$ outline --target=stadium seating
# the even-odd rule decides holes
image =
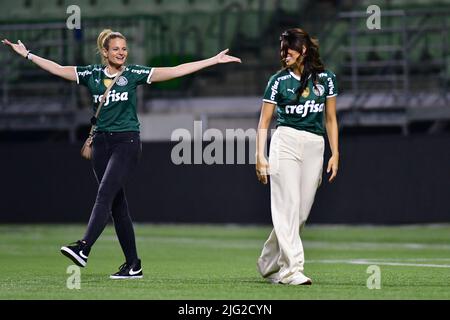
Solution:
[[[41,4],[39,11],[39,15],[41,19],[45,19],[56,20],[63,19],[68,16],[67,11],[68,6],[72,4],[73,3],[68,3],[63,0],[48,0],[48,5],[42,6]],[[36,2],[38,1],[33,1]]]
[[[410,9],[414,7],[430,7],[435,6],[441,4],[448,5],[448,0],[384,0],[378,1],[374,4],[374,1],[368,0],[363,0],[359,2],[361,7],[366,7],[370,5],[376,4],[381,7],[385,7],[394,8],[394,7],[401,8],[406,8]]]
[[[46,0],[44,6],[41,0],[19,0],[15,1],[3,1],[0,16],[1,21],[33,21],[45,19],[61,19],[67,17],[66,11],[68,6],[73,5],[78,5],[81,9],[82,17],[126,16],[135,15],[159,15],[165,13],[213,12],[217,12],[232,5],[237,4],[246,10],[259,10],[259,1],[255,0],[245,0],[241,1],[233,0]],[[284,0],[279,3],[285,8],[293,8],[298,1],[294,0]],[[274,10],[274,1],[266,1],[262,9],[268,11]]]
[[[17,19],[33,19],[33,17],[38,17],[40,9],[37,1],[17,0],[19,1],[7,1],[6,8],[2,5],[2,19],[8,20]]]
[[[122,32],[129,41],[129,62],[155,66],[168,66],[196,59],[207,58],[228,47],[234,55],[241,57],[245,63],[238,66],[224,66],[202,70],[202,76],[156,86],[160,90],[146,90],[143,97],[147,100],[156,97],[181,97],[191,94],[209,96],[260,95],[264,89],[266,78],[280,67],[277,52],[279,30],[295,26],[303,27],[311,34],[319,38],[321,55],[327,67],[339,75],[340,92],[352,92],[354,83],[352,63],[356,61],[359,89],[367,93],[379,90],[399,90],[406,86],[404,75],[407,61],[409,88],[413,90],[436,87],[436,81],[449,84],[450,63],[445,46],[443,28],[450,26],[450,14],[444,20],[441,15],[418,15],[408,14],[406,24],[402,17],[388,17],[382,19],[382,32],[367,30],[364,17],[359,19],[355,29],[348,19],[339,19],[336,13],[336,3],[331,1],[265,0],[47,0],[44,5],[38,0],[4,1],[0,16],[0,35],[15,40],[20,39],[35,52],[60,63],[88,64],[101,62],[96,53],[96,39],[101,29],[110,28]],[[48,95],[56,98],[59,87],[51,83],[55,80],[25,61],[1,54],[0,63],[8,65],[8,71],[0,71],[10,86],[23,83],[26,94],[33,95],[33,88],[27,81],[31,76],[56,90],[49,90]],[[434,8],[437,4],[445,4],[443,0],[381,0],[376,3],[384,9]],[[68,17],[65,9],[72,4],[80,5],[83,29],[76,32],[61,27]],[[342,1],[343,5],[339,8],[344,11],[358,9],[363,12],[372,1],[361,0],[358,7],[352,6],[356,1]],[[58,22],[45,30],[38,27],[37,22]],[[351,106],[354,100],[341,97],[340,101],[348,101],[347,105]],[[368,101],[382,102],[382,95]],[[11,90],[11,94],[20,95],[19,91]],[[403,50],[407,41],[409,45],[407,52]],[[321,14],[324,18],[318,21],[316,15]],[[352,44],[358,52],[353,56]],[[356,31],[353,41],[351,30]],[[438,10],[450,7],[441,5]],[[89,105],[88,101],[77,105]],[[34,92],[38,97],[40,88]],[[403,32],[406,25],[406,40]]]
[[[281,2],[280,0],[280,5],[281,9],[287,12],[297,12],[301,9],[302,5],[306,3],[306,1],[290,0],[282,0]]]

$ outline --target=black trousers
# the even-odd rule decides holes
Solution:
[[[127,262],[131,263],[138,258],[132,221],[130,215],[124,188],[127,179],[131,174],[137,165],[141,157],[142,149],[139,132],[98,132],[94,134],[93,143],[93,150],[92,163],[95,176],[99,185],[96,199],[84,238],[82,238],[91,248],[105,228],[109,220],[110,216],[112,216],[116,232]]]

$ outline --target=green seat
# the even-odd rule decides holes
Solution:
[[[121,0],[112,1],[110,0],[97,0],[95,5],[97,14],[101,16],[112,16],[110,17],[125,16],[127,15],[131,12],[129,11],[130,7],[129,4],[123,4],[125,3]]]
[[[184,13],[188,13],[188,12],[192,11],[192,7],[196,5],[194,4],[190,4],[188,0],[159,0],[161,8],[162,8],[162,12]]]
[[[82,20],[83,18],[96,17],[101,17],[106,15],[103,12],[103,7],[102,7],[97,4],[93,4],[91,0],[77,0],[76,3],[80,8],[81,10]],[[73,1],[67,0],[65,0],[66,6],[73,4]]]
[[[153,0],[129,0],[129,4],[127,5],[128,9],[127,9],[130,13],[134,14],[153,15],[157,15],[161,14],[166,11],[167,11],[168,7],[167,1],[163,1],[163,0],[161,2]]]
[[[4,4],[2,3],[1,11],[4,11],[4,17],[6,21],[12,21],[16,22],[18,20],[34,20],[40,13],[36,11],[40,8],[37,5],[37,1],[31,1],[29,6],[27,3],[29,3],[25,0],[17,0],[13,1],[8,1],[8,9],[4,8]]]
[[[215,12],[220,11],[223,7],[227,5],[229,1],[211,0],[196,0],[191,3],[190,4],[189,0],[185,0],[189,6],[188,11],[191,12]],[[245,1],[240,1],[243,2]]]
[[[293,12],[291,13],[298,12],[301,8],[301,4],[305,2],[306,1],[292,0],[280,0],[280,4],[281,8],[282,9],[287,12]]]
[[[11,16],[11,12],[16,9],[19,4],[20,6],[20,2],[16,1],[6,1],[2,4],[1,8],[2,7],[0,11],[0,19],[3,23],[4,20],[5,22],[14,18]]]
[[[69,14],[67,14],[67,8],[75,1],[70,1],[71,3],[70,4],[66,3],[68,1],[49,0],[47,1],[46,1],[45,5],[41,5],[39,15],[41,19],[67,19],[68,16],[69,18]]]
[[[159,5],[155,0],[150,1],[148,0],[129,0],[128,5],[124,6],[127,8],[125,10],[131,13],[131,14],[150,15],[157,15],[162,13],[163,11],[163,5]]]

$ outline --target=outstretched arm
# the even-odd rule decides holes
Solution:
[[[151,82],[160,82],[165,81],[176,78],[193,73],[200,70],[220,63],[224,63],[237,62],[241,63],[241,59],[231,56],[227,55],[228,49],[226,49],[215,56],[208,59],[203,60],[189,63],[182,64],[174,67],[165,67],[161,68],[157,67],[155,68],[151,77]]]
[[[33,54],[31,56],[31,60],[37,65],[43,69],[55,75],[70,81],[77,81],[76,68],[72,66],[62,66],[52,61],[45,59]],[[2,44],[8,45],[18,54],[25,58],[26,58],[29,52],[23,43],[19,40],[17,44],[13,43],[6,39],[2,40]]]

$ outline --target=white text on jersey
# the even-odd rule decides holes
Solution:
[[[120,93],[121,92],[116,92],[116,90],[113,90],[109,92],[104,105],[105,106],[109,105],[110,100],[112,101],[110,102],[127,101],[128,101],[128,92],[124,92]],[[93,95],[94,99],[94,103],[97,103],[102,99],[103,95]]]
[[[335,88],[333,82],[331,78],[326,79],[328,80],[329,93],[327,94],[332,95],[334,94],[334,90]]]
[[[324,103],[318,104],[315,103],[315,100],[309,100],[303,105],[286,105],[285,108],[285,113],[288,114],[298,114],[302,116],[302,117],[306,117],[308,113],[314,113],[323,112],[324,108]]]

